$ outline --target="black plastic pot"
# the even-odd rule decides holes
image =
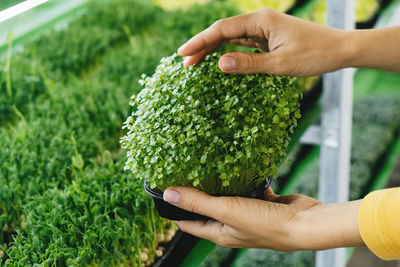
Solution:
[[[158,192],[153,191],[148,185],[146,181],[144,187],[144,188],[147,193],[152,196],[156,209],[161,217],[172,220],[211,220],[213,219],[206,216],[191,212],[185,210],[171,204],[163,200],[163,194]],[[251,192],[239,195],[229,195],[231,194],[217,195],[220,196],[238,196],[242,197],[260,199],[264,199],[264,192],[269,186],[273,178],[269,177],[267,181],[263,183],[260,187],[255,190]]]

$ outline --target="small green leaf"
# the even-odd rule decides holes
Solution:
[[[82,154],[79,154],[72,156],[72,164],[75,168],[79,169],[83,169],[84,163],[84,161],[81,155]]]
[[[206,162],[207,156],[206,154],[203,154],[200,159],[200,162],[203,164]]]

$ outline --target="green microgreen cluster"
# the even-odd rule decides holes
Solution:
[[[180,57],[176,54],[162,59],[153,76],[146,76],[140,81],[144,88],[138,95],[132,97],[131,104],[136,109],[123,125],[129,132],[121,140],[122,145],[127,151],[126,169],[130,170],[139,178],[146,180],[152,188],[157,188],[162,191],[170,185],[192,186],[211,194],[228,193],[238,194],[248,192],[271,176],[276,177],[278,166],[285,154],[289,139],[289,135],[293,130],[299,117],[299,100],[301,96],[296,78],[263,74],[247,75],[234,75],[221,72],[218,67],[218,59],[225,50],[221,50],[206,57],[200,65],[184,68]]]

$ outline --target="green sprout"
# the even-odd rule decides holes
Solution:
[[[220,50],[206,57],[204,61],[196,66],[184,68],[181,57],[176,54],[162,59],[153,76],[143,78],[140,82],[144,87],[139,94],[131,98],[131,105],[136,109],[123,125],[129,132],[121,139],[122,147],[127,150],[127,159],[125,169],[130,170],[138,177],[148,182],[151,188],[163,191],[168,187],[174,185],[195,187],[211,194],[240,194],[250,192],[271,176],[277,177],[277,169],[285,154],[290,137],[299,117],[299,101],[301,97],[297,79],[288,77],[263,74],[243,75],[225,74],[218,69],[218,60],[225,50]]]

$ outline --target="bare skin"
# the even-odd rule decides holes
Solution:
[[[219,59],[219,67],[224,72],[241,74],[252,73],[265,73],[295,76],[314,76],[348,67],[372,68],[396,72],[400,72],[400,27],[383,29],[344,31],[331,28],[309,22],[268,9],[262,9],[252,13],[220,20],[192,38],[178,49],[178,53],[185,58],[184,65],[187,66],[199,63],[206,55],[225,43],[262,48],[266,53],[227,53]],[[216,220],[204,221],[178,221],[178,226],[184,231],[200,237],[208,239],[224,247],[249,247],[273,249],[282,251],[315,250],[364,245],[358,226],[358,213],[361,201],[323,205],[317,200],[304,195],[294,195],[278,196],[268,189],[265,195],[265,201],[238,197],[213,197],[192,188],[170,187],[164,193],[164,200],[184,209],[208,216]]]

